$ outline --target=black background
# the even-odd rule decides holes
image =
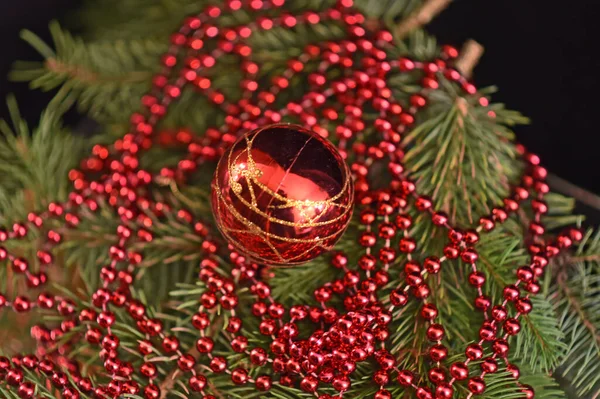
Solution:
[[[600,102],[596,94],[600,92],[600,58],[599,51],[600,26],[595,1],[575,0],[571,1],[505,0],[457,0],[429,25],[429,30],[437,36],[440,42],[460,46],[465,40],[472,38],[483,44],[486,51],[475,71],[474,80],[478,86],[497,85],[500,91],[494,96],[494,100],[506,103],[508,107],[519,110],[532,119],[533,125],[517,128],[518,137],[530,150],[540,154],[545,165],[553,173],[573,183],[596,193],[600,193],[600,170],[597,153],[598,119],[600,115]],[[53,18],[61,17],[69,9],[80,3],[72,0],[23,0],[0,2],[0,40],[2,55],[0,59],[0,97],[4,97],[10,92],[16,93],[23,115],[33,123],[52,95],[29,90],[25,84],[9,83],[5,77],[15,59],[39,59],[38,55],[18,37],[19,29],[28,28],[47,40],[47,23]],[[5,104],[0,100],[0,116],[6,116]]]

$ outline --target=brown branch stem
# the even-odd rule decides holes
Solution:
[[[414,12],[396,26],[394,32],[397,38],[402,39],[411,32],[427,24],[437,15],[447,7],[452,0],[426,0],[421,7]]]
[[[471,39],[466,41],[462,48],[458,58],[455,63],[455,68],[460,72],[467,78],[471,77],[474,67],[476,66],[484,52],[484,48],[481,44]]]

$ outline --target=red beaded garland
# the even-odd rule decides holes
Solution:
[[[405,178],[401,158],[400,137],[415,120],[415,112],[428,104],[427,91],[437,89],[444,76],[472,95],[477,89],[447,64],[458,55],[456,49],[444,46],[441,59],[423,63],[408,59],[388,60],[385,48],[392,39],[391,33],[363,27],[364,17],[350,8],[352,1],[340,1],[336,8],[299,16],[284,14],[277,18],[261,17],[253,24],[225,30],[215,21],[223,12],[248,7],[255,11],[283,5],[280,0],[243,2],[232,0],[224,8],[209,6],[200,16],[190,18],[171,38],[172,47],[162,59],[163,71],[153,79],[153,92],[142,98],[143,111],[131,116],[131,132],[109,147],[95,146],[90,157],[82,162],[82,170],[68,173],[75,189],[65,204],[50,203],[47,211],[28,215],[28,223],[16,223],[11,229],[0,229],[0,242],[27,237],[30,228],[42,231],[50,248],[63,240],[63,229],[41,230],[46,220],[64,221],[65,228],[76,228],[83,216],[77,211],[96,212],[101,202],[114,208],[124,222],[116,231],[118,241],[109,249],[110,262],[100,271],[100,285],[90,300],[96,309],[80,309],[73,302],[44,293],[31,301],[23,295],[11,300],[0,294],[0,305],[22,313],[36,307],[55,310],[65,319],[58,329],[38,326],[31,331],[41,347],[55,343],[78,323],[86,323],[85,340],[97,346],[110,380],[94,388],[90,379],[77,376],[74,380],[81,392],[93,392],[99,397],[142,391],[146,398],[159,398],[162,392],[153,380],[159,376],[155,365],[149,360],[137,368],[121,360],[119,339],[111,329],[116,320],[112,307],[123,307],[146,339],[139,342],[138,351],[149,358],[155,353],[173,354],[173,365],[189,375],[190,390],[202,392],[209,380],[195,370],[196,363],[209,364],[210,371],[229,373],[235,384],[253,383],[260,392],[270,390],[273,380],[267,374],[251,379],[246,369],[230,369],[224,357],[212,357],[214,342],[206,334],[213,321],[206,310],[218,307],[230,316],[226,330],[233,350],[249,354],[251,363],[261,367],[272,361],[274,371],[291,373],[279,376],[280,385],[293,385],[314,393],[327,383],[340,392],[348,391],[356,364],[374,355],[380,368],[372,378],[380,386],[390,383],[397,359],[384,349],[393,308],[407,305],[410,295],[426,302],[430,292],[426,274],[437,274],[445,261],[459,258],[473,268],[468,280],[477,290],[475,306],[486,313],[492,307],[492,320],[483,325],[479,333],[489,341],[496,356],[505,357],[510,349],[507,341],[496,337],[499,328],[511,336],[520,332],[519,315],[532,311],[529,296],[540,290],[537,281],[549,259],[584,237],[573,228],[545,245],[531,244],[532,263],[518,268],[515,283],[504,290],[504,299],[513,302],[518,314],[509,316],[505,304],[492,306],[490,299],[482,293],[486,276],[477,269],[479,235],[505,221],[534,190],[538,197],[530,202],[536,218],[528,228],[534,238],[547,233],[539,218],[549,210],[542,198],[549,188],[543,181],[548,174],[534,154],[523,156],[530,169],[513,195],[480,220],[478,229],[462,231],[449,225],[449,216],[433,208],[434,200],[419,193],[416,184]],[[258,280],[259,270],[235,250],[230,250],[231,276],[221,275],[214,255],[225,247],[211,237],[207,225],[193,220],[191,213],[153,200],[144,194],[153,180],[180,181],[206,161],[214,161],[242,132],[281,121],[282,116],[290,117],[323,137],[330,133],[319,116],[334,122],[344,113],[347,119],[335,129],[340,155],[350,160],[361,212],[360,223],[365,227],[358,240],[365,250],[357,264],[361,272],[353,270],[347,256],[339,252],[332,258],[332,266],[343,270],[343,277],[314,292],[321,307],[290,309],[290,323],[284,306],[273,302],[268,284]],[[201,309],[191,317],[191,325],[200,332],[196,345],[200,358],[182,352],[175,331],[165,331],[160,320],[147,317],[145,306],[135,300],[130,289],[143,255],[132,250],[134,243],[148,243],[154,239],[153,220],[143,214],[150,211],[157,219],[168,215],[190,224],[202,241],[203,258],[199,276],[209,287],[200,298]],[[154,175],[139,168],[138,155],[152,145],[153,138],[165,136],[155,128],[171,101],[181,96],[184,84],[190,84],[227,115],[221,130],[210,128],[199,141],[187,131],[176,132],[172,142],[188,146],[185,160]],[[256,77],[261,67],[249,60],[253,49],[245,41],[255,28],[267,30],[277,25],[290,28],[302,23],[314,24],[325,18],[345,23],[348,41],[308,46],[281,76],[273,76],[271,89],[259,89]],[[389,296],[390,309],[380,303],[380,291],[390,280],[391,264],[401,256],[411,257],[418,243],[409,233],[414,221],[405,211],[408,206],[430,216],[434,225],[450,230],[443,257],[428,256],[421,265],[411,261],[405,278],[408,285],[396,287]],[[233,104],[224,95],[211,87],[211,79],[202,76],[203,69],[213,68],[225,52],[241,57],[244,97]],[[248,340],[240,334],[242,322],[234,313],[239,301],[235,291],[249,281],[257,301],[251,312],[261,320],[260,331],[268,336],[277,335],[269,348],[274,358],[263,348],[248,349]],[[280,92],[287,89],[293,74],[301,73],[309,61],[332,67],[339,64],[347,73],[343,79],[330,82],[322,70],[308,76],[310,91],[305,97],[278,110],[271,108]],[[418,399],[451,398],[454,381],[445,382],[444,371],[435,364],[428,374],[436,389],[413,385],[420,381],[410,370],[397,370],[398,384],[415,389]],[[403,71],[422,71],[424,92],[412,95],[406,105],[395,102],[384,77],[393,67]],[[11,361],[0,357],[0,371],[23,398],[34,395],[18,367],[36,368],[36,358],[16,357]],[[436,305],[424,302],[420,314],[428,323],[427,336],[433,343],[429,349],[430,358],[436,363],[447,357],[447,348],[440,343],[445,331],[438,322]],[[45,358],[37,366],[67,398],[79,397],[63,371],[65,356],[55,363]],[[382,137],[376,146],[350,142],[366,128],[363,118],[363,103],[370,103],[382,114],[372,123]],[[9,259],[12,269],[26,276],[29,287],[43,286],[47,279],[45,272],[30,273],[31,261],[15,257],[0,246],[0,260]],[[393,180],[390,190],[374,191],[369,180],[370,164],[387,160]],[[296,320],[306,319],[315,323],[326,323],[327,330],[314,332],[308,340],[299,340]],[[452,364],[449,374],[458,380],[468,378],[465,361]],[[473,394],[483,393],[486,387],[480,376],[472,376],[466,385]],[[483,358],[482,344],[470,344],[465,353],[469,361]],[[183,48],[191,54],[181,69],[181,79],[171,79]],[[345,294],[346,311],[324,305],[334,295]],[[54,256],[44,248],[36,254],[41,266],[51,265]],[[494,358],[486,358],[481,365],[482,372],[491,373],[498,369]],[[151,379],[144,388],[129,379],[135,371]],[[353,54],[361,51],[362,70],[355,69]],[[207,52],[205,42],[219,40],[215,51]],[[383,387],[374,396],[379,399],[391,397]],[[518,367],[508,364],[507,369],[518,379]],[[533,397],[533,389],[522,385],[524,396]],[[480,106],[487,107],[487,99],[479,98]],[[101,177],[89,182],[89,175]]]

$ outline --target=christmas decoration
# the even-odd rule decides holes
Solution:
[[[213,181],[212,204],[218,227],[232,245],[255,261],[270,264],[288,265],[307,261],[332,247],[344,231],[351,217],[353,193],[350,172],[335,147],[315,133],[296,125],[277,124],[257,129],[243,136],[221,158]]]
[[[218,397],[239,396],[300,398],[310,394],[321,399],[357,397],[469,398],[483,393],[493,398],[527,396],[556,389],[546,371],[558,366],[558,359],[541,366],[564,346],[556,319],[534,319],[571,306],[562,302],[550,303],[547,276],[553,260],[568,261],[568,251],[578,242],[592,246],[589,236],[572,227],[555,230],[575,220],[549,208],[554,202],[567,209],[566,201],[550,195],[540,158],[511,143],[505,124],[514,121],[452,67],[459,51],[449,46],[425,59],[400,53],[391,32],[368,22],[363,13],[346,0],[311,10],[277,0],[245,2],[230,0],[188,18],[175,34],[138,112],[131,114],[129,132],[109,145],[95,145],[90,156],[67,174],[74,187],[64,202],[55,201],[0,230],[0,258],[29,291],[0,295],[0,311],[25,314],[37,309],[52,316],[31,328],[36,352],[0,358],[0,388],[7,397],[85,397]],[[85,289],[50,290],[48,269],[59,269],[63,258],[77,260]],[[165,128],[183,114],[176,106],[199,98],[209,108],[198,132]],[[268,33],[296,32],[297,52],[283,42],[284,61],[260,47]],[[264,264],[290,264],[314,258],[311,268],[263,268]],[[352,179],[355,185],[355,228],[340,238],[353,210]],[[214,174],[213,189],[190,200],[208,177]],[[218,226],[230,242],[224,241],[211,224],[211,204]],[[311,37],[329,27],[327,40]],[[56,68],[60,58],[46,61],[47,68]],[[333,251],[316,256],[339,240]],[[581,294],[568,291],[568,303]],[[161,296],[160,289],[168,284],[170,294]],[[43,158],[44,170],[54,165]],[[230,93],[233,83],[241,92]],[[282,120],[302,125],[281,125]]]

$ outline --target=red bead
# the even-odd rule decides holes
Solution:
[[[315,377],[309,376],[305,376],[300,383],[300,387],[303,391],[307,392],[312,393],[316,391],[318,386],[318,381]]]
[[[440,260],[436,257],[427,257],[423,263],[423,265],[424,269],[428,272],[432,274],[436,274],[440,270],[441,266]]]
[[[475,307],[482,310],[486,310],[490,307],[491,303],[490,298],[484,295],[482,295],[475,298]]]
[[[461,259],[466,263],[471,264],[476,262],[478,258],[478,254],[475,250],[471,249],[466,249],[462,251],[461,255]]]
[[[119,338],[113,335],[106,335],[102,340],[102,347],[108,351],[109,350],[115,350],[117,349],[119,345]]]
[[[28,311],[31,307],[31,303],[26,297],[22,296],[17,296],[13,302],[13,308],[16,312],[20,312],[19,313]]]
[[[432,222],[437,226],[441,226],[446,225],[448,221],[448,217],[445,213],[441,212],[435,212],[432,216]]]
[[[432,200],[426,197],[422,196],[416,200],[415,205],[418,210],[422,212],[427,210],[431,208],[432,204]]]
[[[121,392],[125,394],[136,395],[139,391],[139,386],[137,382],[133,381],[124,381],[121,386]]]
[[[415,261],[409,261],[405,264],[404,268],[404,272],[408,275],[418,275],[421,271],[421,269],[419,263]]]
[[[436,318],[438,313],[437,308],[436,306],[430,303],[426,303],[422,308],[421,311],[421,315],[424,319],[428,320],[432,320]]]
[[[557,238],[557,244],[560,249],[568,248],[572,245],[572,241],[569,236],[565,235],[559,235]],[[543,234],[543,233],[544,232],[540,233]]]
[[[430,290],[428,285],[424,283],[423,283],[414,288],[413,293],[416,297],[422,299],[427,298],[430,294]]]
[[[533,280],[534,275],[533,274],[533,270],[528,266],[522,266],[517,269],[517,278],[522,281],[522,282],[527,283]]]
[[[27,271],[28,269],[28,263],[25,259],[21,258],[15,258],[12,262],[12,266],[14,271],[18,273],[23,273]]]
[[[481,219],[480,217],[479,223],[485,231],[490,231],[494,229],[495,225],[494,221],[493,220],[488,218],[482,217]]]
[[[447,348],[443,345],[439,344],[436,344],[431,347],[429,351],[429,354],[433,361],[437,362],[440,361],[444,360],[447,356],[448,352]]]
[[[495,339],[497,331],[495,325],[492,323],[486,320],[480,328],[479,333],[480,338],[483,340],[487,341],[491,341]]]
[[[43,360],[39,362],[38,367],[39,370],[46,374],[50,374],[52,373],[54,369],[54,365],[51,361],[47,360]]]
[[[204,336],[206,337],[202,337],[197,340],[196,345],[197,350],[201,353],[209,353],[212,351],[214,344],[212,338],[208,337]]]
[[[9,359],[7,357],[1,356],[0,357],[0,374],[4,374],[5,373],[11,368],[11,364]]]
[[[376,359],[382,369],[386,370],[390,370],[391,369],[395,366],[396,362],[393,356],[388,353],[381,355]]]
[[[38,297],[37,302],[38,306],[43,309],[51,309],[54,305],[55,302],[53,296],[47,293],[40,293]],[[96,318],[95,313],[91,313],[91,317],[87,319],[86,320],[86,321],[90,321]],[[83,315],[85,310],[82,310],[81,314]]]
[[[63,399],[78,399],[81,397],[80,396],[79,392],[75,389],[70,387],[67,387],[63,389],[62,394]]]
[[[144,340],[140,340],[142,341],[139,341],[138,348],[139,352],[143,355],[147,355],[151,353],[152,353],[153,349],[152,343],[148,341]]]
[[[548,208],[547,203],[541,200],[533,199],[531,201],[531,206],[534,212],[541,214],[544,214],[548,212]]]
[[[102,327],[107,328],[113,325],[115,321],[115,315],[110,311],[103,311],[97,316],[97,320],[98,324]]]
[[[51,380],[56,387],[61,388],[65,386],[69,381],[67,376],[64,372],[57,371],[52,374]]]
[[[485,276],[482,272],[474,271],[476,272],[472,272],[469,276],[469,283],[473,286],[478,288],[483,286],[486,280]]]
[[[20,384],[18,390],[18,394],[20,398],[27,399],[33,398],[35,391],[35,387],[32,383],[28,382],[23,382],[25,383]],[[64,392],[63,395],[64,397]]]
[[[232,371],[231,376],[232,381],[236,384],[239,385],[245,384],[248,380],[249,376],[248,377],[248,373],[245,369],[239,368],[237,368]]]
[[[413,69],[414,69],[415,65],[413,61],[409,59],[405,58],[401,58],[399,61],[399,67],[401,71],[409,71]]]
[[[427,103],[427,99],[424,97],[418,94],[414,94],[410,96],[410,101],[413,106],[420,108],[424,107]]]
[[[38,362],[38,359],[33,355],[27,355],[23,357],[22,362],[23,366],[24,366],[29,369],[33,369],[37,366]],[[2,366],[0,366],[0,374],[2,371]]]
[[[507,311],[505,307],[500,305],[497,305],[492,308],[491,313],[493,319],[500,322],[504,321],[507,317]]]
[[[427,332],[427,338],[432,341],[437,341],[441,340],[444,336],[445,331],[443,327],[439,324],[433,324],[428,327]]]
[[[509,364],[506,366],[506,370],[512,374],[513,378],[518,380],[520,376],[520,372],[519,367],[513,364]]]
[[[407,370],[402,370],[398,371],[398,382],[403,386],[409,386],[413,383],[414,379],[414,377],[413,373]]]
[[[492,348],[497,355],[501,357],[505,357],[507,354],[509,350],[509,346],[507,341],[503,339],[499,339],[495,340],[492,346]]]
[[[376,259],[371,255],[365,255],[367,254],[360,256],[358,263],[359,267],[363,270],[373,270],[375,267],[376,263]]]
[[[387,384],[389,380],[389,376],[386,370],[377,370],[373,375],[373,380],[377,385],[382,386]]]
[[[255,383],[256,387],[259,391],[268,391],[271,387],[272,384],[271,379],[269,376],[263,375],[265,376],[260,376],[256,379]]]
[[[392,399],[391,393],[388,391],[384,389],[380,389],[382,390],[377,391],[374,396],[374,399]]]
[[[457,229],[451,229],[448,233],[448,238],[454,243],[460,243],[463,239],[464,235],[463,232]]]
[[[430,389],[428,388],[423,388],[421,387],[417,389],[416,393],[417,399],[433,399],[433,394],[432,394]]]
[[[179,368],[184,371],[188,371],[192,369],[193,368],[195,364],[195,360],[193,356],[189,354],[182,354],[178,359],[177,363]]]
[[[518,312],[526,314],[530,313],[532,309],[532,305],[530,300],[527,298],[519,298],[515,303],[515,308],[516,308]]]
[[[509,301],[514,301],[518,299],[520,294],[519,290],[516,286],[512,285],[508,285],[510,286],[505,287],[503,291],[504,298]]]
[[[508,335],[517,335],[521,328],[520,323],[517,319],[512,318],[508,318],[503,324],[504,330]]]
[[[422,276],[419,274],[413,274],[415,273],[406,275],[405,279],[408,285],[412,287],[415,287],[421,284],[422,284],[423,280]]]
[[[373,247],[376,243],[376,237],[374,233],[370,232],[364,232],[360,235],[359,240],[359,244],[364,247],[368,248]]]
[[[432,383],[436,385],[445,381],[445,376],[444,370],[438,367],[435,367],[431,369],[430,370],[428,374],[429,379]]]
[[[453,363],[450,367],[450,373],[452,377],[458,380],[463,380],[467,378],[469,373],[468,367],[462,362],[455,362],[457,363]]]
[[[444,73],[447,79],[454,81],[456,81],[460,80],[461,76],[460,74],[457,70],[453,69],[447,69]]]
[[[395,224],[398,229],[402,230],[406,230],[410,228],[412,224],[412,219],[409,215],[405,215],[401,214],[396,216],[395,220]]]
[[[436,398],[443,399],[451,399],[453,395],[454,391],[454,390],[450,384],[446,383],[442,383],[436,387]]]
[[[400,239],[399,244],[399,248],[401,252],[406,253],[412,253],[416,248],[416,243],[414,239],[409,237],[404,237]]]
[[[248,344],[248,340],[246,337],[242,336],[237,336],[231,341],[231,345],[233,350],[238,353],[243,353],[246,349]]]
[[[467,385],[469,390],[474,394],[477,395],[482,394],[485,390],[485,384],[482,378],[478,377],[474,377],[469,380]]]
[[[250,353],[250,359],[253,364],[261,366],[266,364],[267,360],[267,354],[265,350],[261,348],[254,348]]]
[[[156,376],[157,371],[156,366],[152,363],[143,363],[140,368],[140,372],[145,376],[149,378],[154,378],[152,377]]]
[[[165,337],[162,342],[163,348],[167,353],[171,353],[176,351],[179,347],[179,341],[176,337],[170,336],[172,337]]]
[[[90,379],[88,378],[81,378],[77,383],[78,388],[83,392],[86,393],[91,391],[92,389],[92,384]]]
[[[332,385],[334,389],[340,392],[342,392],[347,391],[350,387],[351,383],[349,378],[345,376],[335,376],[333,380]]]
[[[471,360],[478,360],[482,358],[483,354],[483,348],[478,344],[471,344],[467,346],[465,353],[467,358]]]
[[[502,223],[503,222],[508,218],[508,215],[504,209],[500,208],[494,208],[492,211],[492,216],[494,221]]]
[[[210,367],[212,371],[216,373],[225,371],[227,367],[227,363],[225,358],[218,356],[211,359],[209,367]]]
[[[580,230],[572,228],[573,229],[569,229],[568,234],[572,241],[576,242],[580,242],[583,238],[583,234]]]
[[[494,373],[498,370],[498,366],[496,361],[493,357],[489,357],[485,359],[482,361],[481,366],[482,371],[486,372],[487,373]]]
[[[6,381],[7,381],[9,385],[15,386],[19,386],[23,381],[23,373],[21,370],[17,369],[9,369],[6,375]]]
[[[422,81],[422,85],[425,89],[426,88],[434,90],[439,88],[439,83],[434,79],[436,78],[428,77],[424,77]]]
[[[458,258],[460,252],[458,248],[455,246],[450,244],[450,245],[445,246],[443,251],[445,256],[449,259],[454,259]]]
[[[157,399],[161,396],[160,395],[161,392],[159,387],[153,384],[150,384],[144,388],[144,395],[146,399]]]
[[[533,399],[535,396],[535,392],[533,388],[531,386],[527,385],[523,385],[521,389],[521,390],[525,396],[524,395],[525,399]]]

